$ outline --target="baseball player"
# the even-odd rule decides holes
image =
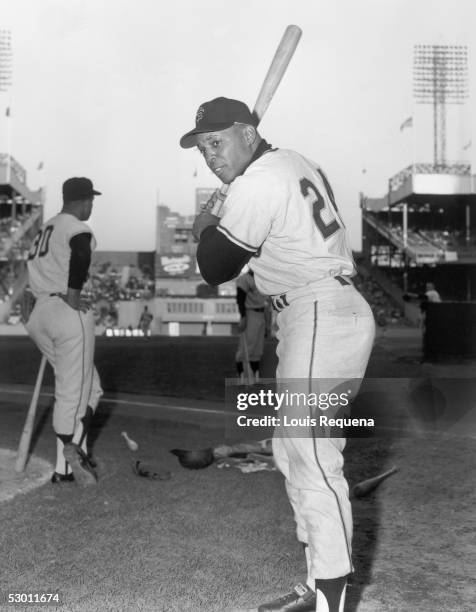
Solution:
[[[145,338],[150,338],[151,334],[150,330],[150,326],[153,318],[153,315],[148,311],[148,306],[144,306],[143,312],[141,314],[138,324],[138,328],[142,331]]]
[[[267,299],[257,290],[253,270],[249,269],[246,273],[239,276],[236,282],[237,288],[236,299],[241,318],[238,327],[240,334],[240,340],[235,357],[236,366],[239,378],[243,380],[244,372],[243,362],[248,360],[255,380],[259,381],[259,369],[264,347],[264,341],[266,330],[266,317]]]
[[[62,185],[63,207],[58,214],[44,223],[34,240],[28,256],[29,285],[36,301],[26,325],[29,334],[53,367],[55,375],[55,399],[53,417],[53,427],[56,434],[57,448],[56,466],[51,480],[54,484],[75,481],[81,486],[96,485],[97,477],[87,454],[87,434],[95,411],[102,393],[99,377],[93,363],[95,338],[93,312],[81,293],[88,276],[92,250],[96,244],[92,231],[86,223],[91,214],[94,196],[100,195],[87,177],[67,179]]]
[[[419,300],[420,312],[419,323],[423,330],[425,329],[425,325],[427,306],[429,302],[436,303],[441,303],[441,297],[439,293],[436,289],[434,283],[428,281],[425,286],[425,292],[419,294],[415,293],[408,292],[403,295],[403,299],[408,302],[412,300]]]
[[[293,379],[310,387],[332,385],[332,381],[362,381],[373,343],[375,326],[371,308],[351,284],[355,269],[345,230],[328,179],[318,165],[294,151],[274,148],[258,135],[256,118],[242,102],[225,98],[217,98],[201,105],[197,112],[195,127],[180,139],[182,148],[198,147],[210,169],[229,188],[219,216],[204,209],[196,218],[193,230],[198,241],[197,258],[202,275],[209,284],[217,285],[236,276],[247,262],[253,271],[258,290],[269,297],[277,312],[279,362],[276,375],[278,382]],[[307,583],[298,585],[289,593],[259,607],[259,611],[301,611],[335,612],[343,610],[347,577],[353,570],[351,555],[352,520],[347,483],[343,474],[343,451],[346,439],[317,436],[311,427],[306,436],[294,437],[275,430],[272,453],[285,478],[286,490],[294,512],[298,540],[303,543],[308,569]]]

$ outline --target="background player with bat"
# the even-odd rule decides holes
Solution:
[[[95,247],[95,240],[91,230],[85,222],[91,215],[94,197],[101,194],[93,188],[92,181],[85,177],[73,177],[63,183],[63,206],[59,213],[44,223],[34,240],[28,258],[29,286],[37,301],[26,323],[27,331],[55,371],[55,400],[53,416],[53,427],[56,434],[57,450],[56,467],[51,479],[54,484],[76,481],[81,486],[96,485],[96,475],[87,456],[87,434],[95,411],[102,393],[99,377],[93,362],[95,342],[93,313],[81,292],[88,276],[92,251]]]
[[[218,285],[237,276],[246,263],[253,269],[258,290],[270,297],[278,314],[278,358],[277,379],[298,379],[307,385],[320,384],[323,379],[359,380],[363,377],[373,343],[374,319],[370,308],[349,279],[355,272],[353,259],[329,182],[317,164],[293,151],[274,148],[258,134],[259,113],[252,113],[243,102],[220,97],[203,104],[198,108],[195,127],[181,138],[180,145],[185,148],[197,146],[209,168],[229,187],[218,217],[205,210],[196,217],[194,231],[198,242],[197,259],[203,278],[212,285]],[[259,612],[272,610],[334,612],[344,610],[346,576],[352,571],[351,549],[352,521],[348,487],[342,471],[345,440],[319,437],[312,431],[305,437],[287,437],[277,430],[273,440],[273,452],[277,465],[285,476],[287,493],[294,511],[298,538],[304,545],[308,570],[307,585],[300,584],[288,594],[258,608]],[[287,61],[298,42],[295,36]],[[267,78],[262,90],[266,91],[271,80]]]

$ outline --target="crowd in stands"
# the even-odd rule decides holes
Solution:
[[[465,230],[452,229],[448,227],[445,229],[423,229],[415,227],[407,229],[407,241],[408,247],[417,249],[426,249],[427,247],[440,250],[443,257],[443,252],[459,252],[472,253],[476,256],[476,237],[473,236],[467,239]],[[398,241],[403,244],[403,229],[401,224],[388,223],[379,218],[379,224],[394,238]]]
[[[30,239],[23,236],[16,238],[16,234],[29,218],[32,213],[25,213],[23,214],[18,214],[14,220],[12,217],[6,217],[0,218],[0,257],[6,258],[8,256],[17,260],[22,259],[26,259],[30,245]]]
[[[362,294],[371,306],[376,322],[379,327],[396,326],[409,325],[405,318],[403,311],[395,302],[381,287],[376,281],[369,276],[364,276],[358,273],[353,280],[356,287]]]
[[[155,283],[153,275],[149,270],[135,266],[125,266],[119,269],[115,268],[109,261],[104,263],[92,265],[87,289],[92,301],[96,317],[96,324],[111,327],[117,324],[117,314],[116,305],[117,301],[146,300],[154,297],[155,289]]]
[[[468,240],[467,240],[465,231],[451,230],[420,230],[420,235],[435,246],[445,251],[452,251],[471,250],[476,253],[476,238],[472,237]]]

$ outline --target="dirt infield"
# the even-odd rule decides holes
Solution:
[[[253,608],[306,577],[302,551],[295,540],[293,520],[279,472],[242,473],[233,468],[217,469],[215,464],[200,472],[184,470],[168,451],[173,447],[199,448],[223,443],[223,429],[217,426],[217,416],[222,409],[223,377],[219,384],[208,376],[234,375],[227,359],[233,355],[233,343],[217,340],[207,362],[203,345],[194,340],[185,352],[158,342],[143,350],[117,351],[104,379],[115,382],[100,407],[92,436],[94,454],[98,461],[99,485],[94,491],[81,491],[73,485],[56,486],[49,483],[0,504],[2,542],[10,560],[1,570],[2,597],[9,592],[59,591],[63,605],[59,610],[152,610],[162,612],[220,612]],[[472,570],[476,560],[470,537],[474,530],[476,440],[469,436],[449,434],[446,430],[403,430],[397,427],[372,437],[349,439],[345,452],[347,477],[351,486],[396,464],[400,470],[363,499],[354,499],[354,571],[345,612],[463,612],[473,610]],[[12,388],[0,397],[0,448],[15,451],[29,399],[27,388],[16,383],[34,379],[37,355],[27,343],[12,343],[9,363],[0,349],[0,386]],[[417,348],[386,339],[377,346],[370,369],[385,376],[423,372]],[[51,465],[54,459],[54,437],[51,431],[51,396],[42,394],[33,441],[34,455]],[[172,472],[171,480],[157,482],[134,475],[131,468],[134,457]],[[146,391],[168,390],[171,397],[120,394],[117,388],[138,389],[142,377]],[[140,446],[136,454],[128,450],[120,433],[125,430]],[[109,359],[111,345],[99,343],[98,368]],[[193,389],[196,393],[173,398],[172,390]],[[189,377],[200,384],[197,392],[187,377],[193,362],[195,368]],[[119,353],[125,361],[113,379],[114,363],[120,363]],[[448,371],[455,375],[454,363]],[[173,376],[171,362],[177,369]]]
[[[28,463],[28,468],[19,473],[15,473],[15,467],[16,453],[14,450],[0,449],[0,503],[12,499],[17,495],[25,494],[46,483],[50,479],[53,468],[52,464],[36,456],[31,457]]]

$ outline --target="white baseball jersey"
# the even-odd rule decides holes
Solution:
[[[332,191],[324,174],[317,165],[294,151],[282,149],[273,149],[266,152],[249,166],[244,175],[237,177],[230,186],[223,208],[223,214],[217,229],[238,246],[257,254],[248,262],[254,272],[257,286],[262,293],[269,295],[277,295],[330,276],[352,276],[356,272],[351,250],[347,242],[345,228],[337,209]]]
[[[83,233],[91,233],[91,251],[95,248],[96,244],[93,233],[89,226],[69,213],[61,212],[44,223],[35,238],[31,247],[28,258],[28,266],[30,287],[35,297],[46,294],[55,293],[66,293],[68,285],[70,256],[71,252],[70,241],[73,236]]]

